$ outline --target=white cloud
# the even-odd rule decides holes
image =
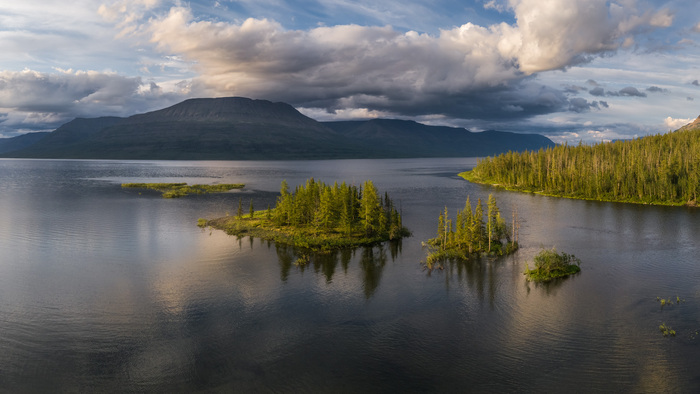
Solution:
[[[11,118],[31,117],[38,124],[70,116],[121,115],[148,110],[184,97],[239,95],[287,102],[325,114],[348,118],[391,115],[395,117],[454,117],[466,122],[501,119],[505,121],[572,110],[586,110],[597,102],[571,102],[564,92],[546,86],[539,74],[552,70],[565,70],[621,48],[644,45],[643,33],[673,24],[674,16],[669,10],[650,10],[642,0],[506,0],[482,1],[484,8],[512,13],[517,23],[492,25],[469,23],[423,35],[392,23],[426,11],[429,7],[412,7],[408,11],[400,0],[381,2],[335,0],[322,3],[319,15],[339,10],[365,16],[363,23],[386,21],[390,26],[340,25],[290,31],[276,20],[259,18],[237,20],[224,10],[214,16],[194,15],[187,2],[152,0],[111,0],[100,7],[91,0],[78,0],[79,8],[37,0],[30,0],[0,5],[0,25],[12,27],[0,33],[0,52],[18,54],[16,63],[4,63],[0,82],[0,112],[20,111]],[[241,6],[259,9],[291,6],[283,1],[269,0],[262,2],[244,1]],[[31,71],[18,71],[38,58],[42,63]],[[31,29],[31,25],[42,25],[47,29]],[[193,4],[198,13],[205,7]],[[118,69],[121,75],[103,70]],[[132,75],[147,75],[152,81]],[[81,72],[74,69],[102,70]],[[6,115],[0,122],[11,122]]]
[[[370,110],[366,108],[360,108],[338,109],[331,113],[321,108],[308,108],[300,107],[296,109],[303,114],[318,121],[329,121],[352,120],[360,120],[384,118],[397,118],[397,115],[389,112]]]
[[[693,119],[689,118],[685,119],[679,118],[673,118],[669,116],[669,117],[665,118],[664,121],[664,125],[670,129],[671,130],[675,130],[693,121]]]
[[[61,123],[80,116],[90,117],[108,115],[124,116],[145,110],[160,108],[184,99],[181,95],[171,92],[163,92],[160,86],[151,82],[144,84],[139,77],[127,77],[112,73],[92,71],[79,71],[56,69],[54,73],[44,73],[27,69],[19,72],[7,71],[0,71],[0,113],[5,112],[8,116],[0,120],[0,131],[20,125],[37,129],[49,129],[57,127]]]
[[[652,15],[649,21],[649,24],[654,27],[662,27],[664,28],[669,27],[673,24],[674,16],[672,12],[668,9],[664,9],[657,12]]]
[[[287,101],[306,107],[338,109],[340,104],[380,111],[391,110],[391,106],[421,108],[438,96],[454,97],[476,95],[481,91],[502,89],[515,91],[526,75],[566,67],[588,61],[592,55],[618,49],[638,28],[665,25],[668,14],[637,11],[636,1],[627,1],[634,6],[625,8],[599,0],[555,0],[544,3],[537,0],[511,0],[509,4],[517,19],[516,25],[501,24],[485,27],[469,23],[431,35],[409,32],[401,33],[388,26],[374,27],[343,25],[302,30],[286,30],[276,21],[250,18],[240,23],[215,22],[195,19],[188,7],[172,7],[167,13],[137,26],[133,25],[132,13],[126,11],[124,18],[128,31],[146,33],[161,53],[179,55],[193,64],[199,74],[194,87],[200,95],[238,95]],[[507,102],[501,108],[522,108],[521,102]],[[485,4],[494,7],[499,3]]]
[[[504,12],[507,8],[505,5],[495,0],[488,0],[484,5],[484,9],[491,9],[495,10],[499,12]]]

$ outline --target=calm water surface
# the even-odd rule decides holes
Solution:
[[[275,162],[176,162],[0,160],[0,392],[512,392],[619,391],[630,392],[700,392],[700,211],[696,209],[640,206],[568,200],[501,191],[461,181],[456,174],[475,165],[475,159],[414,159]],[[247,238],[240,239],[197,227],[196,220],[234,213],[240,197],[246,210],[251,198],[258,210],[273,204],[283,178],[293,187],[311,176],[328,183],[344,181],[357,184],[370,179],[402,206],[404,222],[415,234],[401,243],[313,257],[306,267],[296,267],[294,250]],[[448,265],[444,271],[425,272],[420,264],[425,255],[420,243],[434,235],[438,213],[445,205],[454,214],[468,196],[485,199],[494,192],[502,212],[508,217],[515,206],[523,220],[520,232],[521,251],[507,258]],[[549,285],[528,284],[521,273],[541,247],[554,247],[582,258],[581,274]],[[121,189],[120,182],[246,183],[246,189],[223,194],[163,199],[156,193]],[[678,332],[675,338],[664,338],[657,327],[664,322]],[[656,297],[673,298],[673,305],[661,307]]]

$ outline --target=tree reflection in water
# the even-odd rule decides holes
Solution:
[[[311,252],[287,245],[275,244],[275,248],[280,266],[280,279],[284,282],[288,280],[292,267],[302,273],[308,270],[312,270],[318,275],[323,275],[327,283],[331,283],[339,267],[347,275],[351,262],[360,251],[359,266],[363,283],[364,294],[367,299],[371,298],[379,286],[383,270],[387,261],[387,249],[393,262],[401,252],[402,247],[400,239],[371,247],[365,247],[354,249],[345,249],[323,253],[317,253]]]
[[[466,284],[475,294],[480,301],[488,300],[489,304],[493,309],[498,293],[498,283],[504,283],[503,279],[499,280],[498,275],[515,275],[522,276],[522,282],[516,281],[512,283],[523,283],[529,295],[532,288],[541,289],[547,295],[555,295],[557,291],[565,281],[574,279],[575,275],[568,277],[556,279],[545,283],[529,282],[518,267],[520,263],[516,256],[508,256],[504,257],[484,257],[467,260],[446,260],[437,265],[440,268],[426,269],[426,276],[431,277],[436,276],[444,279],[445,287],[449,291],[452,285]]]

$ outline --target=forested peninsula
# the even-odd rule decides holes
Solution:
[[[700,192],[700,117],[695,122],[674,132],[629,140],[577,146],[561,145],[551,148],[519,153],[510,152],[479,160],[475,169],[459,174],[469,182],[488,184],[514,190],[570,198],[648,204],[697,206]]]
[[[410,235],[410,231],[402,225],[401,213],[387,194],[381,195],[371,181],[367,181],[360,187],[344,183],[331,185],[311,179],[291,192],[286,181],[281,183],[281,193],[274,208],[269,207],[265,210],[255,211],[251,202],[249,212],[245,215],[240,201],[236,216],[228,216],[212,220],[200,219],[199,225],[203,227],[208,226],[225,231],[230,235],[255,237],[315,251],[323,251],[349,247],[367,246],[386,241],[397,240]]]

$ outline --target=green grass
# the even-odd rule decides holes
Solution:
[[[282,244],[290,245],[313,251],[327,251],[373,245],[390,240],[388,236],[378,236],[368,237],[360,231],[345,232],[338,228],[323,230],[313,226],[279,226],[268,218],[268,210],[255,211],[252,218],[248,215],[241,217],[229,216],[206,221],[206,226],[225,231],[228,235],[256,237]],[[410,236],[410,232],[405,229],[395,239]]]
[[[542,250],[534,259],[535,268],[531,270],[527,266],[524,273],[530,281],[539,282],[546,282],[558,278],[566,277],[580,272],[580,265],[581,261],[573,255],[562,253],[557,253],[556,248]]]
[[[185,196],[191,194],[201,194],[226,192],[230,190],[243,188],[244,184],[223,184],[205,185],[201,184],[187,185],[187,183],[124,183],[120,186],[123,188],[132,188],[151,189],[161,192],[163,198],[176,198]]]

